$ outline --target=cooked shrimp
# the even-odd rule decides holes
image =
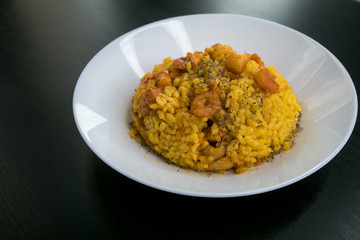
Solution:
[[[236,74],[239,74],[243,72],[246,66],[246,65],[250,58],[250,55],[248,54],[240,54],[235,52],[229,56],[225,61],[225,67],[230,71]]]
[[[201,60],[201,58],[197,52],[193,53],[188,52],[186,57],[182,57],[174,60],[173,63],[174,68],[181,70],[185,70],[187,62],[191,62],[193,66],[198,64]]]
[[[211,59],[216,60],[221,60],[227,57],[231,54],[233,53],[233,51],[232,47],[226,44],[218,43],[205,50],[209,55]]]
[[[163,70],[153,74],[153,79],[155,79],[155,85],[161,89],[165,88],[166,86],[170,86],[172,85],[171,78],[168,71],[167,70]]]
[[[261,58],[261,57],[256,54],[258,53],[255,53],[251,55],[250,58],[252,60],[253,60],[261,66],[259,67],[264,67],[264,63]]]
[[[175,59],[173,62],[174,69],[175,68],[181,70],[185,70],[186,68],[186,63],[187,61],[185,57],[180,57],[182,58]]]
[[[234,166],[234,164],[231,160],[230,157],[225,156],[217,160],[211,164],[210,164],[208,169],[211,171],[224,171],[230,169]]]
[[[142,95],[140,105],[140,112],[142,116],[146,116],[149,112],[150,109],[149,108],[150,105],[156,102],[156,98],[161,92],[161,90],[153,86],[149,86]]]
[[[278,84],[274,81],[275,77],[270,73],[268,69],[264,68],[263,68],[256,74],[255,79],[258,85],[262,88],[270,92],[271,93],[276,93],[279,88]]]
[[[213,116],[217,113],[222,109],[220,97],[216,93],[211,91],[212,92],[207,92],[199,94],[200,95],[195,96],[191,103],[190,110],[193,114],[199,117],[209,117]]]
[[[213,159],[218,159],[222,157],[226,154],[226,150],[224,146],[214,147],[210,145],[207,146],[207,147],[203,149],[201,153],[206,156],[212,156],[215,158]]]
[[[201,58],[198,53],[199,52],[194,52],[196,53],[188,53],[187,56],[188,60],[192,62],[191,63],[194,65],[197,65],[201,60]]]

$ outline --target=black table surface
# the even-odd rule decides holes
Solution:
[[[331,51],[343,64],[351,76],[356,88],[360,90],[360,2],[348,0],[318,0],[290,1],[272,0],[238,1],[229,0],[215,1],[194,1],[84,0],[49,1],[45,0],[5,0],[0,2],[0,153],[0,239],[130,239],[136,238],[250,239],[360,239],[360,128],[357,124],[348,142],[336,157],[320,170],[303,180],[289,186],[270,192],[246,197],[226,198],[201,198],[178,195],[150,188],[127,178],[109,167],[94,154],[82,139],[76,127],[72,110],[72,99],[75,86],[81,72],[91,58],[106,45],[126,32],[151,22],[175,16],[204,13],[226,13],[253,16],[276,22],[300,31],[317,41]]]

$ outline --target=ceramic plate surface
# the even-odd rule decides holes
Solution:
[[[152,23],[136,29],[116,39],[101,50],[87,65],[78,79],[73,98],[73,110],[77,127],[88,146],[107,164],[122,174],[136,181],[161,190],[186,195],[206,197],[229,197],[251,195],[277,189],[296,182],[313,173],[330,161],[342,148],[350,136],[356,122],[357,110],[357,96],[352,80],[343,65],[326,49],[318,43],[301,33],[273,22],[246,16],[221,14],[204,14],[172,18]],[[196,50],[202,51],[216,43],[227,43],[239,52],[258,53],[267,66],[272,64],[286,78],[296,94],[303,109],[301,124],[303,129],[299,134],[292,149],[276,156],[274,160],[251,169],[243,174],[238,175],[228,174],[216,174],[200,173],[190,170],[182,169],[167,163],[129,137],[128,133],[131,120],[131,100],[142,76],[167,57],[178,58]]]

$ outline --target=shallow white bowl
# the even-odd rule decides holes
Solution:
[[[350,136],[356,122],[357,110],[357,96],[352,80],[343,65],[325,48],[307,36],[289,28],[273,22],[246,16],[219,14],[206,14],[171,18],[149,24],[134,30],[116,39],[100,51],[88,64],[80,76],[75,89],[73,100],[73,109],[77,126],[84,140],[97,156],[114,169],[131,179],[155,188],[179,194],[207,197],[227,197],[251,195],[277,189],[296,182],[313,173],[330,161],[342,148]],[[178,58],[196,50],[202,51],[215,43],[228,43],[238,52],[259,53],[267,66],[271,64],[287,79],[295,92],[303,109],[301,124],[303,128],[296,139],[295,146],[290,150],[276,156],[274,161],[260,165],[241,175],[225,174],[216,174],[200,173],[190,170],[182,169],[165,162],[129,137],[128,133],[131,120],[131,100],[140,78],[167,57]]]

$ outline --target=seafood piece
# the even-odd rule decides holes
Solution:
[[[156,102],[156,98],[161,92],[161,90],[153,86],[149,86],[145,91],[141,98],[140,107],[140,112],[142,116],[146,116],[149,112],[150,109],[149,108],[150,105]]]
[[[175,59],[173,62],[174,69],[175,68],[181,70],[185,70],[186,68],[186,63],[187,61],[185,57],[180,57],[182,58]]]
[[[226,150],[224,146],[214,147],[210,145],[207,146],[207,147],[203,149],[201,153],[205,156],[212,156],[215,158],[213,159],[218,159],[222,157],[226,154]]]
[[[261,68],[264,67],[264,63],[261,58],[261,57],[258,56],[257,53],[255,53],[251,55],[250,58],[252,60],[253,60],[260,65]]]
[[[206,50],[209,55],[211,59],[220,61],[225,58],[227,58],[231,53],[232,55],[233,51],[232,47],[226,44],[218,43],[206,49]]]
[[[197,65],[201,60],[201,57],[196,52],[194,53],[187,53],[187,55],[186,57],[182,57],[174,60],[173,63],[173,67],[179,70],[185,70],[186,68],[187,62],[189,62],[190,61],[193,66]]]
[[[230,157],[224,157],[217,160],[211,164],[209,166],[209,170],[213,171],[217,171],[219,172],[224,171],[230,169],[234,166],[234,163],[232,162]]]
[[[263,68],[255,75],[255,79],[259,86],[264,89],[270,92],[271,93],[276,93],[279,88],[278,84],[274,81],[275,77],[270,73],[268,69],[264,68]]]
[[[163,70],[153,74],[153,79],[155,79],[155,85],[161,89],[163,89],[167,86],[171,86],[172,85],[171,78],[168,71],[167,70]]]
[[[250,58],[250,55],[248,54],[240,54],[235,52],[229,56],[225,61],[225,67],[230,71],[236,74],[239,74],[243,72],[246,66],[246,65]]]
[[[199,117],[212,117],[222,109],[222,105],[221,101],[217,93],[210,91],[212,92],[206,92],[198,95],[194,97],[193,101],[191,103],[190,107],[190,111],[195,115]]]

